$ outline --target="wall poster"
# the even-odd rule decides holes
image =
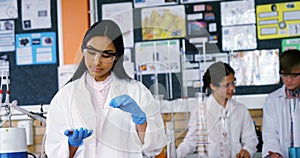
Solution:
[[[184,37],[186,36],[185,15],[185,10],[183,5],[180,5],[176,6],[161,7],[149,8],[143,8],[141,12],[142,32],[143,41],[144,40],[164,39],[171,38],[179,38]]]
[[[264,5],[259,5],[256,7],[257,25],[258,39],[263,39],[261,40],[267,39],[282,38],[295,36],[299,36],[300,34],[300,2],[287,2],[285,3],[276,3]]]

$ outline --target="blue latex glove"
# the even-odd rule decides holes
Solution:
[[[65,134],[68,138],[68,141],[71,146],[79,146],[83,144],[83,139],[84,139],[92,135],[93,131],[94,130],[89,130],[81,128],[80,129],[70,130],[65,130],[64,132],[64,136]]]
[[[119,108],[124,111],[130,113],[132,117],[132,121],[136,124],[141,124],[145,123],[146,119],[146,115],[140,108],[137,104],[130,96],[126,95],[123,95],[116,97],[111,100],[110,105],[110,106],[115,108]]]

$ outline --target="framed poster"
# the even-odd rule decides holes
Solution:
[[[243,50],[256,49],[257,47],[256,33],[256,29],[255,25],[240,25],[238,26],[232,26],[222,27],[222,50],[224,51]]]
[[[135,59],[136,69],[139,73],[144,74],[167,73],[171,72],[173,73],[180,72],[181,65],[180,62],[180,55],[179,40],[166,40],[162,41],[140,42],[136,43],[135,52]]]
[[[280,80],[279,71],[279,50],[277,49],[272,49],[268,50],[263,50],[245,51],[235,52],[230,54],[230,63],[229,63],[234,69],[236,73],[237,82],[237,86],[254,86],[267,85],[278,84]]]
[[[128,48],[129,47],[133,47],[134,43],[134,38],[133,19],[133,12],[132,3],[130,2],[126,2],[122,3],[102,4],[102,19],[106,19],[107,18],[114,21],[119,25],[121,30],[123,34],[124,42],[124,47]]]
[[[142,34],[143,41],[144,40],[152,40],[161,39],[178,38],[185,37],[186,35],[186,30],[185,13],[184,6],[182,5],[178,5],[176,6],[161,7],[149,8],[143,8],[141,12]]]
[[[263,39],[261,40],[267,39],[282,38],[296,36],[300,36],[300,2],[287,2],[283,3],[276,3],[256,6],[257,25],[258,39]]]
[[[24,65],[45,64],[52,64],[56,63],[56,33],[54,32],[43,32],[39,33],[35,33],[17,34],[16,37],[16,64],[19,65]]]

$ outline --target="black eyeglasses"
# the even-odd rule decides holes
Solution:
[[[233,86],[236,86],[236,79],[233,79],[235,80],[231,82],[226,84],[227,85],[220,85],[220,87],[229,88]]]
[[[279,72],[281,77],[284,79],[290,78],[289,77],[293,79],[299,77],[300,75],[300,73],[287,73]]]

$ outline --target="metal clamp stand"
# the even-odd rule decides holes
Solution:
[[[46,117],[43,116],[43,113],[39,113],[31,112],[18,106],[17,107],[17,102],[15,99],[11,104],[10,106],[14,108],[14,109],[19,111],[27,115],[31,118],[37,120],[41,122],[46,122]]]
[[[1,105],[0,108],[5,110],[5,113],[0,115],[1,120],[0,121],[0,127],[2,127],[4,123],[8,120],[9,122],[9,127],[12,127],[11,120],[11,110],[9,105]],[[2,119],[2,117],[5,117],[5,119]]]

